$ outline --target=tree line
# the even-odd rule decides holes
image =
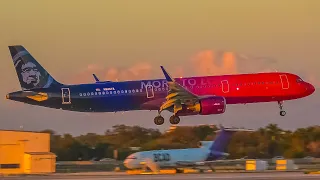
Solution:
[[[51,134],[50,145],[51,143],[51,151],[57,155],[57,161],[91,160],[94,159],[98,160],[102,158],[114,158],[114,150],[117,150],[117,160],[124,160],[130,153],[137,152],[130,147],[140,147],[139,151],[147,150],[164,149],[185,148],[198,147],[199,141],[212,141],[216,136],[216,130],[219,129],[215,126],[204,125],[198,126],[184,126],[178,127],[171,132],[166,132],[162,133],[157,129],[147,128],[136,126],[116,125],[102,134],[89,133],[75,137],[70,134],[66,134],[60,135],[49,129],[40,132],[46,132]],[[320,126],[312,126],[304,128],[299,128],[294,131],[284,130],[280,128],[275,124],[270,124],[253,132],[236,132],[233,137],[226,151],[231,155],[227,158],[241,158],[246,156],[249,158],[271,158],[275,156],[283,156],[286,158],[301,158],[307,156],[320,157]]]

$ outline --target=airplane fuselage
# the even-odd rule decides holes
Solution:
[[[30,104],[71,111],[88,112],[110,112],[140,110],[158,110],[168,94],[168,85],[166,79],[155,79],[153,80],[130,81],[116,82],[102,82],[89,84],[71,85],[54,86],[47,88],[42,88],[29,91],[19,91],[8,94],[6,98]],[[211,76],[182,78],[175,78],[176,81],[191,92],[197,95],[202,96],[210,95],[221,96],[225,98],[227,104],[240,104],[291,100],[301,98],[309,95],[314,92],[314,87],[310,84],[301,80],[299,76],[289,73],[284,73],[274,72],[272,73],[240,74],[236,75]]]
[[[206,148],[189,148],[187,149],[177,149],[161,150],[145,151],[134,153],[129,156],[125,159],[124,164],[127,168],[132,169],[139,169],[143,167],[144,166],[143,162],[150,160],[154,163],[161,168],[168,167],[179,167],[179,165],[184,166],[194,166],[196,162],[203,162],[207,159],[208,155],[210,152],[210,150]]]

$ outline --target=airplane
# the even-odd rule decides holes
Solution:
[[[225,113],[227,104],[240,104],[270,102],[278,102],[281,117],[287,113],[283,110],[283,102],[287,100],[292,100],[305,97],[311,95],[315,90],[313,85],[304,81],[297,75],[291,73],[279,72],[210,76],[176,78],[172,78],[162,65],[160,66],[165,78],[166,79],[159,79],[128,81],[115,82],[107,81],[101,81],[96,78],[96,83],[67,85],[59,82],[54,79],[22,45],[9,46],[9,48],[15,68],[22,90],[6,94],[7,99],[33,105],[70,111],[85,112],[110,112],[143,110],[158,111],[157,115],[154,119],[155,125],[161,125],[165,122],[161,114],[165,110],[173,114],[169,120],[171,124],[178,124],[181,116],[222,114]]]
[[[161,168],[173,168],[192,167],[207,166],[213,169],[212,167],[215,163],[220,162],[242,162],[246,160],[224,160],[229,154],[224,152],[228,145],[231,140],[233,133],[241,131],[253,132],[254,131],[249,129],[229,128],[225,128],[220,125],[221,129],[217,131],[218,133],[214,141],[200,141],[199,148],[173,149],[163,150],[159,150],[143,151],[134,153],[130,155],[125,159],[124,164],[128,169],[144,169],[147,167],[154,171],[157,171]]]

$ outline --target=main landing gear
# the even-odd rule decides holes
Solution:
[[[172,115],[169,120],[171,124],[173,124],[174,125],[179,123],[180,121],[180,120],[179,116],[173,115]]]
[[[278,103],[280,110],[280,116],[285,116],[286,115],[286,111],[283,110],[283,101],[279,101]]]
[[[160,115],[156,116],[154,119],[154,123],[157,125],[162,125],[164,122],[164,118]]]
[[[157,125],[162,125],[164,123],[164,119],[159,112],[158,117],[157,115],[154,119],[154,123]],[[179,124],[180,120],[179,116],[176,115],[172,115],[169,120],[170,123],[174,125]]]

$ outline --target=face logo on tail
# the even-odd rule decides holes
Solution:
[[[42,68],[42,66],[37,63],[28,52],[24,51],[20,51],[14,58],[14,63],[17,73],[22,89],[25,90],[37,88],[42,88],[47,87],[52,83],[52,79],[50,75]]]
[[[27,63],[22,65],[21,68],[21,73],[23,82],[24,82],[28,85],[32,84],[33,87],[35,87],[39,84],[41,75],[37,68],[35,64],[31,62],[29,62]]]

